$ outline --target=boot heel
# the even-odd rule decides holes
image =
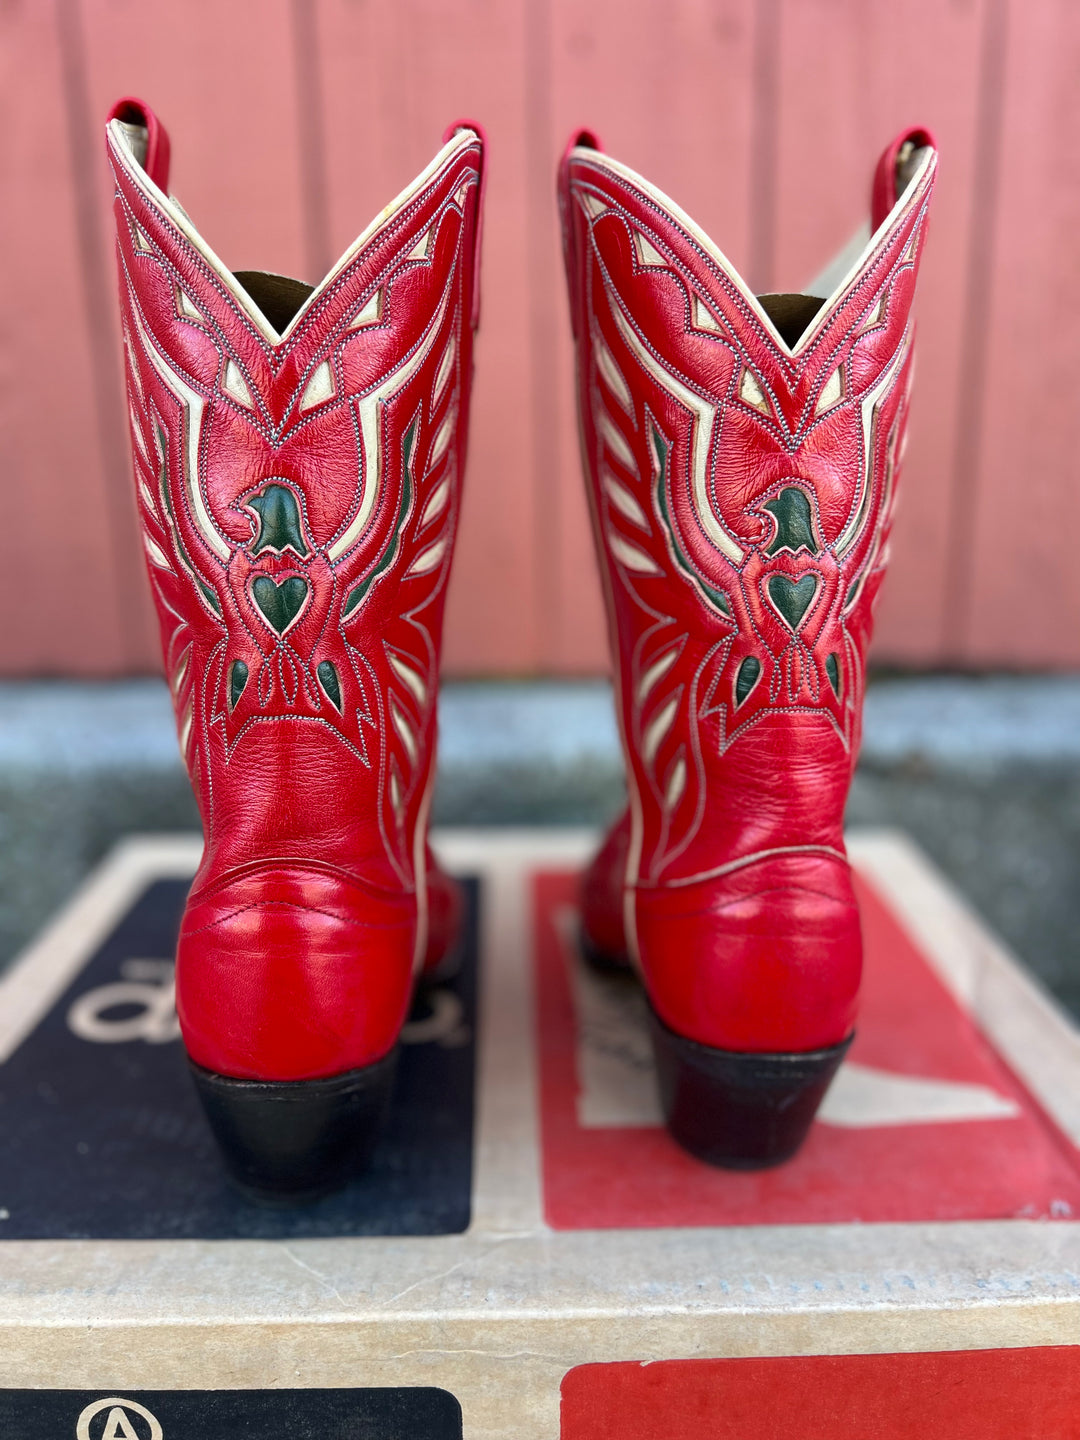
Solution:
[[[254,1198],[267,1202],[297,1202],[317,1197],[343,1185],[367,1168],[388,1108],[396,1065],[396,1050],[387,1056],[374,1064],[331,1077],[297,1081],[257,1081],[224,1076],[191,1064],[198,1095],[233,1179]]]
[[[852,1036],[835,1047],[807,1053],[767,1054],[735,1052],[709,1047],[675,1034],[651,1011],[652,1036],[663,1112],[671,1135],[686,1151],[709,1164],[732,1169],[749,1170],[774,1166],[792,1157],[801,1146],[830,1083],[851,1044]]]

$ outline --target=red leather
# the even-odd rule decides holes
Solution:
[[[882,225],[898,199],[897,174],[902,151],[909,146],[915,149],[937,148],[932,133],[920,126],[900,133],[881,155],[873,177],[871,196],[871,225],[875,231]]]
[[[482,142],[464,130],[336,268],[281,337],[261,326],[250,301],[135,163],[117,127],[110,126],[121,301],[139,512],[182,749],[202,812],[207,844],[183,920],[177,956],[177,1005],[186,1045],[199,1065],[230,1076],[284,1080],[330,1075],[374,1062],[395,1044],[419,968],[438,964],[453,941],[461,902],[426,850],[443,605],[458,514],[471,375]],[[121,118],[150,127],[162,179],[167,140],[150,112],[126,102]]]
[[[160,190],[167,192],[170,166],[171,146],[168,133],[154,112],[141,100],[131,97],[125,97],[116,102],[107,116],[107,121],[118,120],[124,123],[143,127],[146,131],[146,154],[143,164],[144,171]]]
[[[910,380],[911,305],[937,156],[875,235],[858,271],[791,348],[781,341],[727,260],[673,202],[592,146],[571,146],[560,170],[560,202],[578,368],[583,455],[614,650],[617,703],[631,803],[583,881],[583,927],[588,944],[612,958],[622,952],[639,967],[654,1008],[673,1031],[704,1044],[735,1051],[791,1053],[837,1044],[853,1029],[861,966],[860,931],[842,832],[843,813],[859,742],[865,665],[874,601],[883,575]]]

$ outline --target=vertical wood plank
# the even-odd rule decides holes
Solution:
[[[118,95],[136,93],[153,105],[174,135],[172,185],[213,247],[236,269],[246,265],[304,273],[292,62],[293,50],[287,0],[219,7],[197,0],[182,7],[150,7],[123,0],[56,0],[61,73],[40,91],[58,96],[57,113],[68,113],[71,169],[62,179],[68,215],[54,214],[53,227],[65,226],[74,250],[23,292],[49,313],[52,354],[68,370],[65,385],[44,389],[26,369],[14,375],[12,403],[36,437],[51,436],[56,425],[79,456],[78,464],[40,461],[39,471],[58,492],[55,501],[40,486],[30,492],[28,526],[39,553],[58,539],[87,552],[82,564],[59,566],[46,583],[51,617],[29,653],[5,655],[6,668],[104,673],[158,668],[158,649],[135,520],[116,318],[110,185],[103,144],[104,115]],[[32,252],[40,236],[40,177],[29,183],[13,228]],[[52,109],[24,101],[38,93],[22,73],[18,79],[26,125],[38,132]],[[88,332],[81,347],[75,342],[80,310],[67,290],[81,284]],[[41,175],[57,174],[65,147],[57,143],[40,165]],[[114,592],[112,607],[91,599],[89,584]],[[267,77],[277,74],[275,105],[266,105]],[[98,474],[88,454],[96,429],[100,459]],[[76,513],[94,495],[94,524]],[[20,337],[29,336],[30,324],[21,323]]]
[[[941,167],[917,301],[918,353],[910,432],[892,544],[892,563],[881,601],[873,659],[904,664],[940,663],[946,656],[946,603],[955,559],[950,547],[949,506],[958,441],[958,404],[967,379],[963,372],[966,281],[971,251],[979,54],[987,9],[986,0],[945,6],[934,0],[907,0],[901,5],[867,5],[858,0],[784,0],[781,41],[781,131],[775,285],[800,289],[867,218],[872,170],[884,145],[904,127],[923,123],[935,133],[941,151]]]
[[[539,655],[529,507],[538,444],[530,402],[534,380],[530,332],[524,89],[525,59],[525,7],[509,0],[465,0],[450,6],[431,0],[384,6],[324,0],[318,15],[327,143],[331,233],[335,250],[340,250],[430,161],[448,124],[459,118],[474,118],[485,126],[490,142],[481,286],[481,325],[475,352],[476,366],[461,525],[448,599],[444,669],[452,673],[522,673],[537,669]]]
[[[96,352],[89,330],[79,218],[64,107],[63,58],[56,6],[23,4],[0,9],[0,64],[4,69],[0,180],[5,202],[0,241],[0,264],[7,279],[0,332],[0,440],[4,461],[2,482],[7,590],[15,602],[17,623],[4,625],[0,661],[6,673],[96,673],[120,670],[131,662],[111,546],[110,477],[105,474],[92,378]]]
[[[172,137],[171,191],[178,197],[202,235],[231,269],[264,269],[313,280],[305,251],[294,34],[290,0],[184,0],[184,4],[146,4],[144,0],[83,0],[94,121],[102,128],[107,108],[122,94],[138,95],[156,110]],[[102,132],[96,146],[102,176],[106,174]],[[111,224],[111,212],[106,205],[104,223]]]
[[[542,560],[550,567],[546,607],[549,629],[547,656],[564,673],[607,671],[610,665],[597,570],[581,472],[574,397],[573,358],[554,203],[555,165],[573,129],[594,129],[611,155],[636,169],[670,195],[702,225],[737,265],[746,265],[749,255],[755,6],[730,0],[642,0],[631,10],[619,0],[596,0],[586,7],[569,0],[552,0],[551,42],[552,138],[535,182],[550,199],[547,224],[548,263],[532,268],[545,287],[537,302],[552,307],[557,341],[551,393],[558,446],[542,478],[538,510],[553,496],[556,518],[553,538],[544,542]]]
[[[20,622],[0,636],[0,671],[110,673],[157,664],[145,593],[131,528],[130,483],[119,395],[108,191],[99,124],[117,94],[140,93],[174,133],[173,187],[213,247],[235,268],[267,268],[312,279],[431,157],[448,120],[470,114],[487,125],[491,141],[483,300],[463,522],[448,611],[446,663],[449,673],[590,673],[607,668],[607,648],[577,447],[570,345],[554,201],[555,163],[572,127],[597,129],[608,149],[673,195],[759,287],[800,288],[864,217],[871,169],[879,149],[902,125],[928,123],[942,144],[942,169],[919,300],[919,357],[911,437],[875,656],[894,663],[1080,664],[1080,575],[1069,550],[1080,494],[1068,421],[1080,366],[1080,328],[1067,322],[1080,301],[1075,245],[1080,197],[1076,84],[1080,23],[1067,0],[897,0],[590,0],[405,0],[389,7],[355,0],[188,0],[180,7],[138,0],[26,0],[0,8],[2,230],[0,260],[11,277],[0,332],[0,439]],[[1000,148],[979,133],[980,113],[999,103]],[[993,55],[1004,65],[1003,95],[994,94]]]
[[[990,286],[982,299],[986,312],[985,366],[986,389],[977,472],[961,527],[971,549],[970,582],[958,641],[967,662],[975,665],[1068,666],[1080,665],[1080,569],[1075,560],[1075,537],[1080,529],[1080,460],[1073,432],[1080,375],[1080,267],[1077,237],[1080,232],[1080,89],[1080,12],[1065,0],[1033,4],[1008,3],[1001,133],[1002,143],[997,184]]]

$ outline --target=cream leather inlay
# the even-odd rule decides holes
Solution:
[[[430,256],[430,251],[433,238],[433,228],[424,233],[405,257],[405,261],[415,261],[428,260]]]
[[[180,317],[200,324],[205,323],[202,313],[179,284],[176,288],[177,312]]]
[[[406,573],[410,575],[425,574],[436,568],[441,562],[448,548],[450,537],[444,535],[430,547],[419,555]]]
[[[179,723],[178,736],[181,753],[186,763],[189,742],[191,734],[193,718],[192,702],[190,700]]]
[[[360,400],[358,407],[361,431],[362,459],[362,486],[360,504],[356,514],[343,533],[328,549],[328,558],[334,563],[347,553],[363,532],[373,511],[381,480],[382,466],[379,417],[382,404],[406,386],[427,359],[439,335],[452,293],[453,283],[449,280],[437,311],[422,340],[410,358],[387,376],[379,385]]]
[[[839,560],[853,546],[867,521],[870,498],[873,486],[872,455],[878,412],[905,360],[911,343],[911,326],[905,332],[895,354],[877,383],[864,397],[860,407],[863,447],[862,473],[860,478],[861,494],[856,512],[836,543],[835,554]]]
[[[606,410],[601,408],[598,417],[598,428],[603,441],[614,456],[635,476],[639,473],[634,455],[625,437],[615,424]]]
[[[413,694],[422,707],[426,702],[427,696],[427,687],[419,674],[393,653],[388,652],[388,660],[392,668]]]
[[[638,260],[641,265],[652,268],[657,267],[668,268],[668,262],[665,258],[640,231],[636,230],[633,233],[633,243]]]
[[[687,769],[685,760],[681,755],[672,767],[665,792],[665,805],[668,810],[674,809],[684,792],[686,783]]]
[[[423,529],[440,515],[448,502],[450,494],[450,477],[446,476],[436,488],[426,503],[421,517],[420,528]]]
[[[752,371],[745,368],[739,388],[740,399],[767,415],[772,415],[771,408],[759,383]]]
[[[723,327],[711,311],[695,292],[692,296],[692,323],[695,328],[716,332],[721,331]]]
[[[651,664],[641,675],[635,688],[635,700],[640,707],[655,684],[671,667],[675,661],[679,652],[677,648],[666,652]]]
[[[625,317],[614,293],[609,291],[608,299],[617,327],[631,352],[646,371],[691,414],[690,460],[692,495],[697,516],[707,537],[714,546],[737,564],[743,560],[743,550],[722,525],[713,510],[708,493],[708,469],[717,405],[697,395],[661,365],[641,341]]]
[[[382,319],[384,300],[384,288],[379,288],[368,300],[350,323],[348,329],[360,329],[376,323]]]
[[[391,696],[389,703],[393,723],[405,746],[412,764],[416,764],[418,753],[417,740],[409,722]]]
[[[649,522],[643,510],[629,490],[616,479],[609,469],[605,465],[602,472],[602,486],[610,501],[621,514],[633,524],[646,532],[650,531]]]
[[[203,538],[223,562],[227,563],[231,556],[231,548],[214,525],[204,500],[199,479],[199,462],[202,423],[205,401],[163,357],[145,330],[132,299],[132,311],[142,350],[168,389],[180,403],[183,414],[182,467],[183,480],[192,516]]]
[[[168,558],[149,534],[144,532],[143,538],[144,544],[148,557],[155,566],[172,572],[173,568]]]
[[[819,395],[815,407],[815,414],[820,414],[839,402],[843,397],[844,392],[843,379],[843,366],[838,366],[832,373]]]
[[[633,415],[633,406],[631,392],[610,351],[598,333],[594,338],[594,351],[598,369],[609,390],[627,414]]]
[[[673,695],[660,709],[644,731],[642,743],[642,756],[648,765],[653,763],[660,744],[672,726],[678,709],[679,695]]]
[[[223,388],[239,403],[249,409],[254,409],[254,404],[248,387],[239,369],[231,358],[226,363],[223,381]]]
[[[334,376],[328,361],[323,361],[314,370],[304,390],[299,407],[302,412],[327,402],[334,397],[335,387]]]
[[[429,471],[434,469],[442,459],[450,445],[456,422],[456,407],[452,407],[443,420],[432,446],[428,464]]]
[[[452,336],[446,347],[437,372],[433,390],[432,404],[433,408],[437,406],[452,374],[456,355],[456,337]]]
[[[628,569],[640,573],[658,575],[662,573],[650,557],[609,527],[608,532],[608,543],[611,551],[615,558]]]

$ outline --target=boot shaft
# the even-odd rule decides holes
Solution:
[[[444,597],[459,507],[475,322],[482,144],[471,128],[454,131],[426,171],[376,219],[317,288],[269,274],[231,275],[167,194],[168,142],[152,114],[128,101],[109,125],[108,146],[116,181],[117,252],[139,512],[182,750],[202,809],[207,838],[204,875],[271,856],[293,856],[354,870],[370,882],[411,888],[423,863],[423,837],[433,761],[436,692]]]
[[[585,468],[610,620],[633,823],[627,883],[662,883],[706,871],[722,860],[797,842],[842,854],[842,813],[859,739],[866,651],[883,571],[907,410],[912,334],[910,312],[936,161],[928,136],[915,131],[886,153],[875,186],[876,232],[853,271],[831,298],[753,295],[721,252],[677,205],[583,136],[568,150],[560,176],[560,204],[575,338]]]

